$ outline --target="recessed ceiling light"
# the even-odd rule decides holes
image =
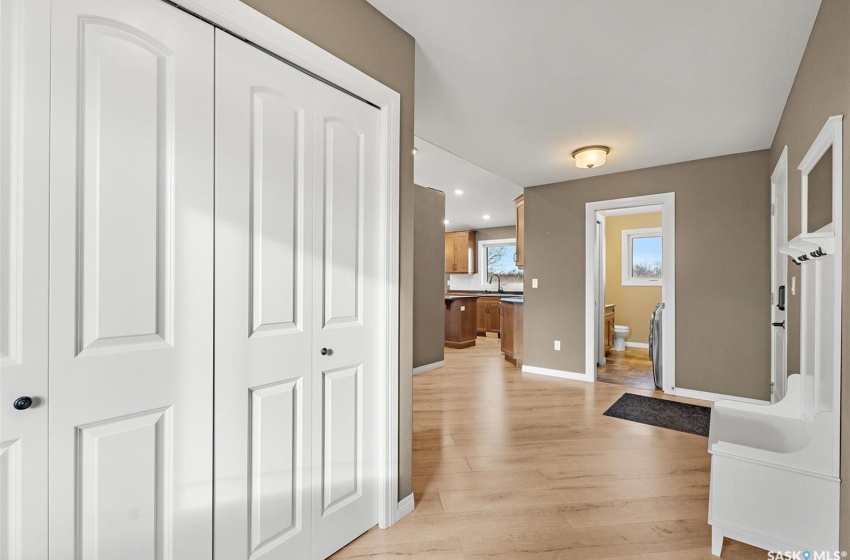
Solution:
[[[454,194],[458,195],[462,195],[464,192],[463,190],[459,189],[455,189],[454,192]]]
[[[484,216],[483,214],[483,219],[488,220],[492,217],[491,216],[487,214],[485,214]]]
[[[450,223],[448,219],[444,219],[443,222],[446,226],[447,225]]]
[[[415,146],[412,150],[412,153],[414,156],[418,154],[418,150]]]

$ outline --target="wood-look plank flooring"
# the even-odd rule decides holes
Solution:
[[[597,367],[597,381],[650,390],[656,390],[653,379],[652,364],[649,358],[647,349],[633,348],[626,348],[626,351],[619,351],[611,350],[606,357],[606,364]]]
[[[710,560],[710,528],[707,523],[709,467],[706,438],[603,416],[603,412],[626,391],[647,395],[651,392],[613,384],[592,384],[523,373],[500,355],[498,339],[478,338],[478,346],[461,350],[446,349],[446,366],[414,377],[413,466],[414,511],[388,530],[372,529],[332,557],[338,559],[395,559],[400,558],[538,560],[605,558],[613,560]],[[723,555],[724,560],[765,560],[767,552],[726,539]],[[652,396],[669,397],[657,391]]]

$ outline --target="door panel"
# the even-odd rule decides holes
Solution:
[[[314,277],[321,280],[324,289],[315,291],[313,311],[318,327],[314,340],[313,393],[313,479],[319,486],[313,494],[313,558],[325,558],[377,523],[377,449],[378,373],[376,369],[380,314],[378,307],[379,284],[380,186],[379,179],[380,111],[328,86],[316,81],[314,126],[316,153],[313,157],[315,190],[319,199],[314,202],[314,252],[317,256]],[[329,349],[326,355],[319,353],[320,347]]]
[[[158,0],[63,0],[52,3],[50,338],[50,558],[210,558],[212,536],[212,485],[213,28]]]
[[[303,416],[303,382],[300,378],[251,389],[250,458],[251,470],[249,474],[251,508],[249,522],[250,545],[252,550],[261,553],[275,547],[292,534],[298,532],[305,522],[302,514],[303,504],[299,495],[304,483],[302,479],[304,457],[300,450],[299,425]]]
[[[322,483],[323,492],[322,513],[326,515],[342,507],[349,501],[359,497],[362,490],[362,435],[360,431],[362,423],[362,375],[360,366],[350,366],[324,373],[324,404],[323,433],[325,466]]]
[[[364,198],[364,139],[362,133],[351,129],[348,123],[326,117],[324,131],[324,161],[326,177],[324,184],[324,214],[325,226],[323,264],[325,326],[360,323],[359,310],[362,289],[363,229],[362,215]]]
[[[171,419],[171,407],[132,416],[113,419],[77,428],[77,454],[79,458],[79,531],[81,554],[83,558],[110,558],[135,559],[166,558],[169,554],[168,542],[173,538],[172,526],[165,521],[173,516],[170,497],[174,482],[172,457],[174,453]]]
[[[111,351],[130,350],[133,345],[167,342],[165,331],[172,328],[166,302],[173,298],[170,282],[172,259],[173,208],[167,202],[174,197],[173,177],[169,173],[169,160],[174,156],[173,136],[167,131],[173,124],[174,57],[139,29],[128,30],[116,23],[85,19],[81,22],[82,62],[80,95],[82,131],[80,166],[81,179],[77,185],[80,217],[77,227],[80,283],[78,353],[107,348]]]
[[[216,217],[215,375],[216,557],[234,560],[261,557],[268,560],[310,558],[311,483],[309,465],[311,454],[312,337],[313,333],[312,297],[311,214],[313,80],[282,62],[222,32],[216,33]]]
[[[48,0],[0,0],[0,396],[0,560],[39,560],[47,558],[48,418],[47,402],[48,364],[48,285],[49,173],[45,162],[49,161],[49,82],[50,5]],[[33,404],[25,410],[14,409],[13,402],[22,395],[32,397]]]

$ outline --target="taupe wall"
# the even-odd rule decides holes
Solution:
[[[605,248],[606,252],[605,289],[605,304],[615,303],[615,323],[630,327],[630,333],[627,342],[648,343],[649,335],[649,319],[657,303],[662,301],[662,286],[644,286],[622,285],[622,262],[623,258],[622,239],[622,231],[628,229],[662,227],[662,216],[660,212],[625,215],[607,217],[605,223]]]
[[[476,241],[484,241],[498,239],[510,239],[516,237],[516,231],[515,226],[500,226],[502,227],[484,228],[478,230],[476,236]]]
[[[412,358],[413,262],[413,160],[412,156],[414,127],[414,39],[365,0],[242,0],[247,4],[398,92],[401,97],[400,178],[400,371],[399,388],[400,392],[399,433],[400,446],[399,469],[399,499],[411,494],[412,444]]]
[[[793,86],[788,98],[771,150],[770,170],[775,166],[784,146],[788,145],[789,183],[789,238],[800,233],[801,179],[797,167],[829,116],[844,114],[843,193],[844,252],[843,259],[842,340],[842,472],[841,549],[850,550],[850,357],[850,268],[850,190],[847,185],[850,174],[850,58],[850,4],[845,0],[823,0]],[[788,371],[792,373],[799,370],[799,297],[792,296],[789,290],[788,309],[788,333],[789,353]],[[789,264],[789,277],[800,274],[796,266]]]
[[[676,298],[677,312],[676,385],[684,388],[761,399],[769,399],[769,307],[764,302],[769,293],[769,153],[765,150],[600,176],[525,189],[525,364],[585,374],[585,206],[587,202],[675,191],[676,199]],[[561,352],[553,351],[553,340],[561,340]],[[539,279],[539,289],[531,289],[531,280]]]
[[[414,270],[413,282],[414,292],[413,317],[413,368],[419,367],[444,360],[444,305],[445,233],[443,221],[445,217],[445,193],[415,184],[414,189]]]

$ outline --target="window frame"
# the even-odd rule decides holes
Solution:
[[[664,261],[663,258],[663,232],[661,227],[646,228],[624,229],[622,232],[622,286],[662,286]],[[632,277],[632,260],[633,256],[632,251],[632,240],[635,238],[649,238],[652,237],[660,237],[662,240],[662,277],[657,279],[638,278]]]
[[[489,280],[487,264],[487,247],[494,246],[512,245],[516,248],[517,242],[516,238],[506,238],[504,239],[495,239],[478,241],[478,250],[479,280],[482,287],[486,289],[494,289],[495,284],[492,285],[487,282]],[[517,291],[522,291],[524,288],[524,282],[501,282],[502,290]],[[522,270],[518,266],[517,270]]]

